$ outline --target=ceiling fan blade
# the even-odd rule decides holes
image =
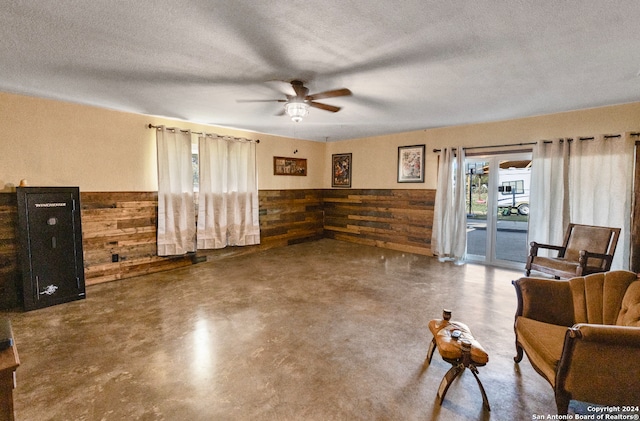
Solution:
[[[308,88],[304,87],[303,83],[300,81],[295,80],[291,82],[291,84],[295,92],[297,97],[301,99],[305,99],[309,91]]]
[[[353,94],[349,89],[344,88],[342,89],[332,90],[314,94],[307,96],[306,99],[311,101],[319,99],[329,98],[343,96],[348,96]]]
[[[236,100],[236,102],[241,103],[263,102],[287,102],[286,100],[282,99],[276,99],[258,100],[245,100],[239,99],[241,100]]]
[[[332,112],[337,112],[342,108],[322,103],[314,102],[310,101],[308,102],[309,106],[321,109]]]

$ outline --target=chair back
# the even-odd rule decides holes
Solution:
[[[639,280],[632,283],[628,288],[623,299],[619,315],[616,324],[622,326],[640,327],[640,280]]]
[[[575,224],[569,224],[565,239],[565,244],[566,250],[564,256],[565,259],[571,261],[578,261],[580,250],[586,250],[595,253],[607,254],[613,256],[616,248],[620,232],[620,228],[615,228],[585,225]],[[604,270],[609,269],[604,267],[605,261],[601,259],[594,259],[593,263],[590,260],[590,266],[599,266]]]
[[[577,277],[569,280],[573,300],[574,316],[574,323],[583,323],[613,325],[619,322],[623,300],[630,285],[640,283],[635,273],[623,270],[591,274],[584,277]],[[628,308],[632,303],[628,302],[626,308],[628,313]],[[632,314],[628,314],[627,319],[631,320]]]

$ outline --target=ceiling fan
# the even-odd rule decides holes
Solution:
[[[240,100],[237,102],[270,102],[272,101],[285,103],[284,110],[280,113],[289,115],[294,122],[300,122],[308,113],[310,107],[318,108],[330,112],[337,112],[342,108],[335,106],[315,101],[321,99],[352,95],[351,91],[345,88],[327,91],[309,95],[309,89],[305,87],[302,81],[293,79],[290,83],[296,95],[286,95],[286,99],[260,100]]]

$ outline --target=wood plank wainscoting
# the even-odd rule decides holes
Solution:
[[[193,256],[163,257],[157,256],[156,234],[157,230],[157,192],[81,192],[81,206],[85,275],[86,284],[89,285],[167,270],[192,264]],[[112,259],[115,254],[118,259]]]
[[[301,190],[259,190],[259,201],[261,248],[268,248],[284,246],[305,241],[317,240],[323,237],[323,204],[322,200],[323,194],[322,190],[312,189],[305,189]]]
[[[388,189],[382,190],[342,189],[330,189],[324,191],[323,199],[325,215],[324,229],[325,237],[396,250],[431,256],[431,231],[433,223],[435,196],[436,190],[410,190]]]
[[[319,239],[325,237],[431,256],[430,243],[435,190],[401,190],[323,189],[302,189],[298,190],[260,190],[259,195],[261,245],[210,251],[199,251],[194,255],[174,257],[160,257],[156,255],[157,192],[81,192],[81,210],[86,285],[91,285],[189,265],[201,257],[211,258],[255,251]],[[0,308],[15,308],[19,304],[16,286],[20,276],[18,267],[17,206],[16,193],[0,193]]]
[[[0,193],[0,308],[4,309],[13,307],[17,305],[18,295],[17,286],[20,279],[20,274],[18,266],[18,259],[19,247],[17,239],[18,213],[17,215],[17,196],[15,193],[9,194]]]

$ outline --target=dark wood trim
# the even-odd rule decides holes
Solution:
[[[0,307],[5,309],[17,307],[19,302],[18,297],[18,290],[17,286],[20,281],[20,272],[18,266],[19,243],[17,230],[18,224],[17,201],[17,197],[15,193],[0,193]]]
[[[634,180],[634,189],[632,203],[631,229],[630,254],[630,270],[637,273],[640,272],[640,143],[636,141],[635,144],[635,157]]]

